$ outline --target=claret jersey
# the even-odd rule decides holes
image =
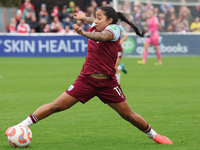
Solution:
[[[82,74],[84,75],[96,73],[102,73],[110,75],[114,80],[115,76],[115,65],[118,53],[118,50],[120,39],[121,34],[119,26],[115,24],[114,24],[107,26],[104,30],[110,31],[113,35],[113,40],[109,41],[102,42],[98,41],[94,41],[90,39],[88,40],[88,44],[86,60],[83,66],[81,73]],[[95,23],[93,23],[91,27],[91,32],[97,32]]]

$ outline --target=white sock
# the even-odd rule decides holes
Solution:
[[[118,66],[118,70],[121,71],[122,69],[122,67],[120,66]]]
[[[121,74],[119,73],[114,75],[116,76],[116,77],[119,84],[120,84],[120,82]]]
[[[148,137],[151,137],[149,138],[154,139],[157,133],[152,129],[147,133],[146,133]]]
[[[29,127],[30,126],[34,123],[33,122],[31,118],[29,117],[27,117],[23,122],[22,120],[22,124],[24,124],[24,125]]]

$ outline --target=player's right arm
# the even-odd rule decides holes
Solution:
[[[92,32],[94,33],[90,32],[86,32],[81,29],[77,24],[73,24],[72,28],[80,35],[84,36],[94,41],[108,41],[113,40],[113,34],[109,31],[105,30],[101,32]]]
[[[92,17],[86,17],[84,12],[80,11],[78,13],[74,13],[73,17],[77,20],[81,20],[86,22],[90,24],[91,26],[94,21],[96,19]]]

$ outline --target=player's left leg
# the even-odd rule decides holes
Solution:
[[[129,106],[127,102],[128,101],[124,101],[120,103],[108,103],[108,105],[112,108],[123,118],[128,121],[133,125],[143,132],[147,134],[148,137],[152,139],[156,142],[162,144],[173,144],[171,140],[168,138],[164,136],[157,134],[151,127],[143,118],[143,117],[133,111]]]
[[[121,76],[120,72],[120,68],[118,67],[120,63],[121,58],[119,57],[117,57],[116,64],[115,63],[115,68],[116,72],[115,75],[119,84],[120,84],[120,80]]]

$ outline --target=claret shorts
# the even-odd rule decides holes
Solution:
[[[79,75],[77,79],[66,91],[68,94],[78,99],[83,103],[85,103],[95,96],[99,97],[100,100],[105,103],[119,103],[125,101],[126,99],[121,89],[119,84],[118,84],[117,80],[111,79],[96,79],[92,77],[89,75]]]

